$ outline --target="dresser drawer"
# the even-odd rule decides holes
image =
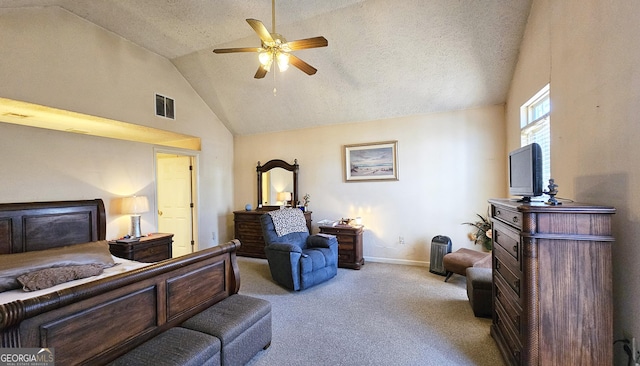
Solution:
[[[356,241],[354,236],[337,235],[336,237],[339,244],[339,248],[341,249],[348,250],[353,250]]]
[[[328,227],[322,226],[322,231],[328,234],[337,235],[343,235],[354,236],[357,231],[355,227]]]
[[[509,321],[519,339],[522,339],[523,332],[522,323],[522,311],[518,301],[520,300],[513,296],[513,292],[509,289],[508,285],[504,283],[500,277],[495,277],[494,282],[495,304],[501,306],[505,316],[503,320]]]
[[[353,248],[353,244],[357,243],[356,242],[356,237],[352,235],[345,235],[337,234],[339,235],[333,234],[336,235],[336,238],[340,244],[341,245],[347,245],[352,248]]]
[[[506,313],[502,307],[498,303],[495,308],[495,323],[506,344],[508,351],[510,355],[515,361],[517,366],[522,364],[522,345],[520,339],[516,334],[512,326],[508,320]]]
[[[262,232],[262,228],[259,222],[238,221],[237,223],[236,221],[236,226],[239,230],[243,230],[257,232]]]
[[[516,232],[506,226],[499,223],[495,221],[493,229],[493,238],[494,244],[496,244],[513,258],[517,264],[517,266],[521,271],[521,248],[520,235]]]
[[[158,246],[153,246],[149,247],[139,250],[134,250],[134,257],[136,261],[143,262],[154,262],[162,260],[169,258],[168,247],[167,245],[160,245]]]
[[[354,256],[353,251],[339,251],[338,254],[338,258],[339,262],[345,262],[350,263],[354,261]]]
[[[518,273],[516,274],[510,267],[496,255],[494,258],[494,270],[501,279],[511,288],[519,300],[521,300],[521,285],[520,272],[518,271],[514,271]]]
[[[492,217],[517,228],[522,230],[522,213],[518,211],[511,210],[504,207],[492,206]]]

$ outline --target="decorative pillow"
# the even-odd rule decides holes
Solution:
[[[84,278],[101,274],[104,270],[101,264],[91,264],[85,265],[71,266],[48,268],[24,274],[18,277],[17,280],[23,287],[23,291],[34,291],[48,288],[59,284],[78,279]]]
[[[304,215],[300,209],[296,208],[285,208],[279,210],[269,211],[268,213],[271,217],[276,232],[279,237],[294,232],[299,232],[308,233],[308,229],[306,225],[306,221]]]
[[[47,268],[77,265],[94,264],[100,265],[104,268],[112,267],[115,264],[109,250],[109,246],[107,241],[92,242],[61,247],[38,251],[0,255],[0,292],[22,287],[16,279],[22,275],[31,272]]]

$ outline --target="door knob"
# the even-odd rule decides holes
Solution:
[[[161,216],[163,215],[163,212],[160,210],[158,210],[158,215]]]

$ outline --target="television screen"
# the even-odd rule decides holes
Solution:
[[[509,193],[514,196],[522,196],[524,201],[530,201],[530,198],[542,195],[542,152],[540,147],[536,142],[518,149],[509,153]]]

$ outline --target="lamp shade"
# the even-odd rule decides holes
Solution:
[[[149,205],[148,200],[146,196],[134,196],[130,197],[124,197],[122,200],[122,214],[137,214],[144,213],[149,211]]]
[[[278,192],[277,195],[276,199],[281,202],[285,203],[291,200],[291,192]]]

